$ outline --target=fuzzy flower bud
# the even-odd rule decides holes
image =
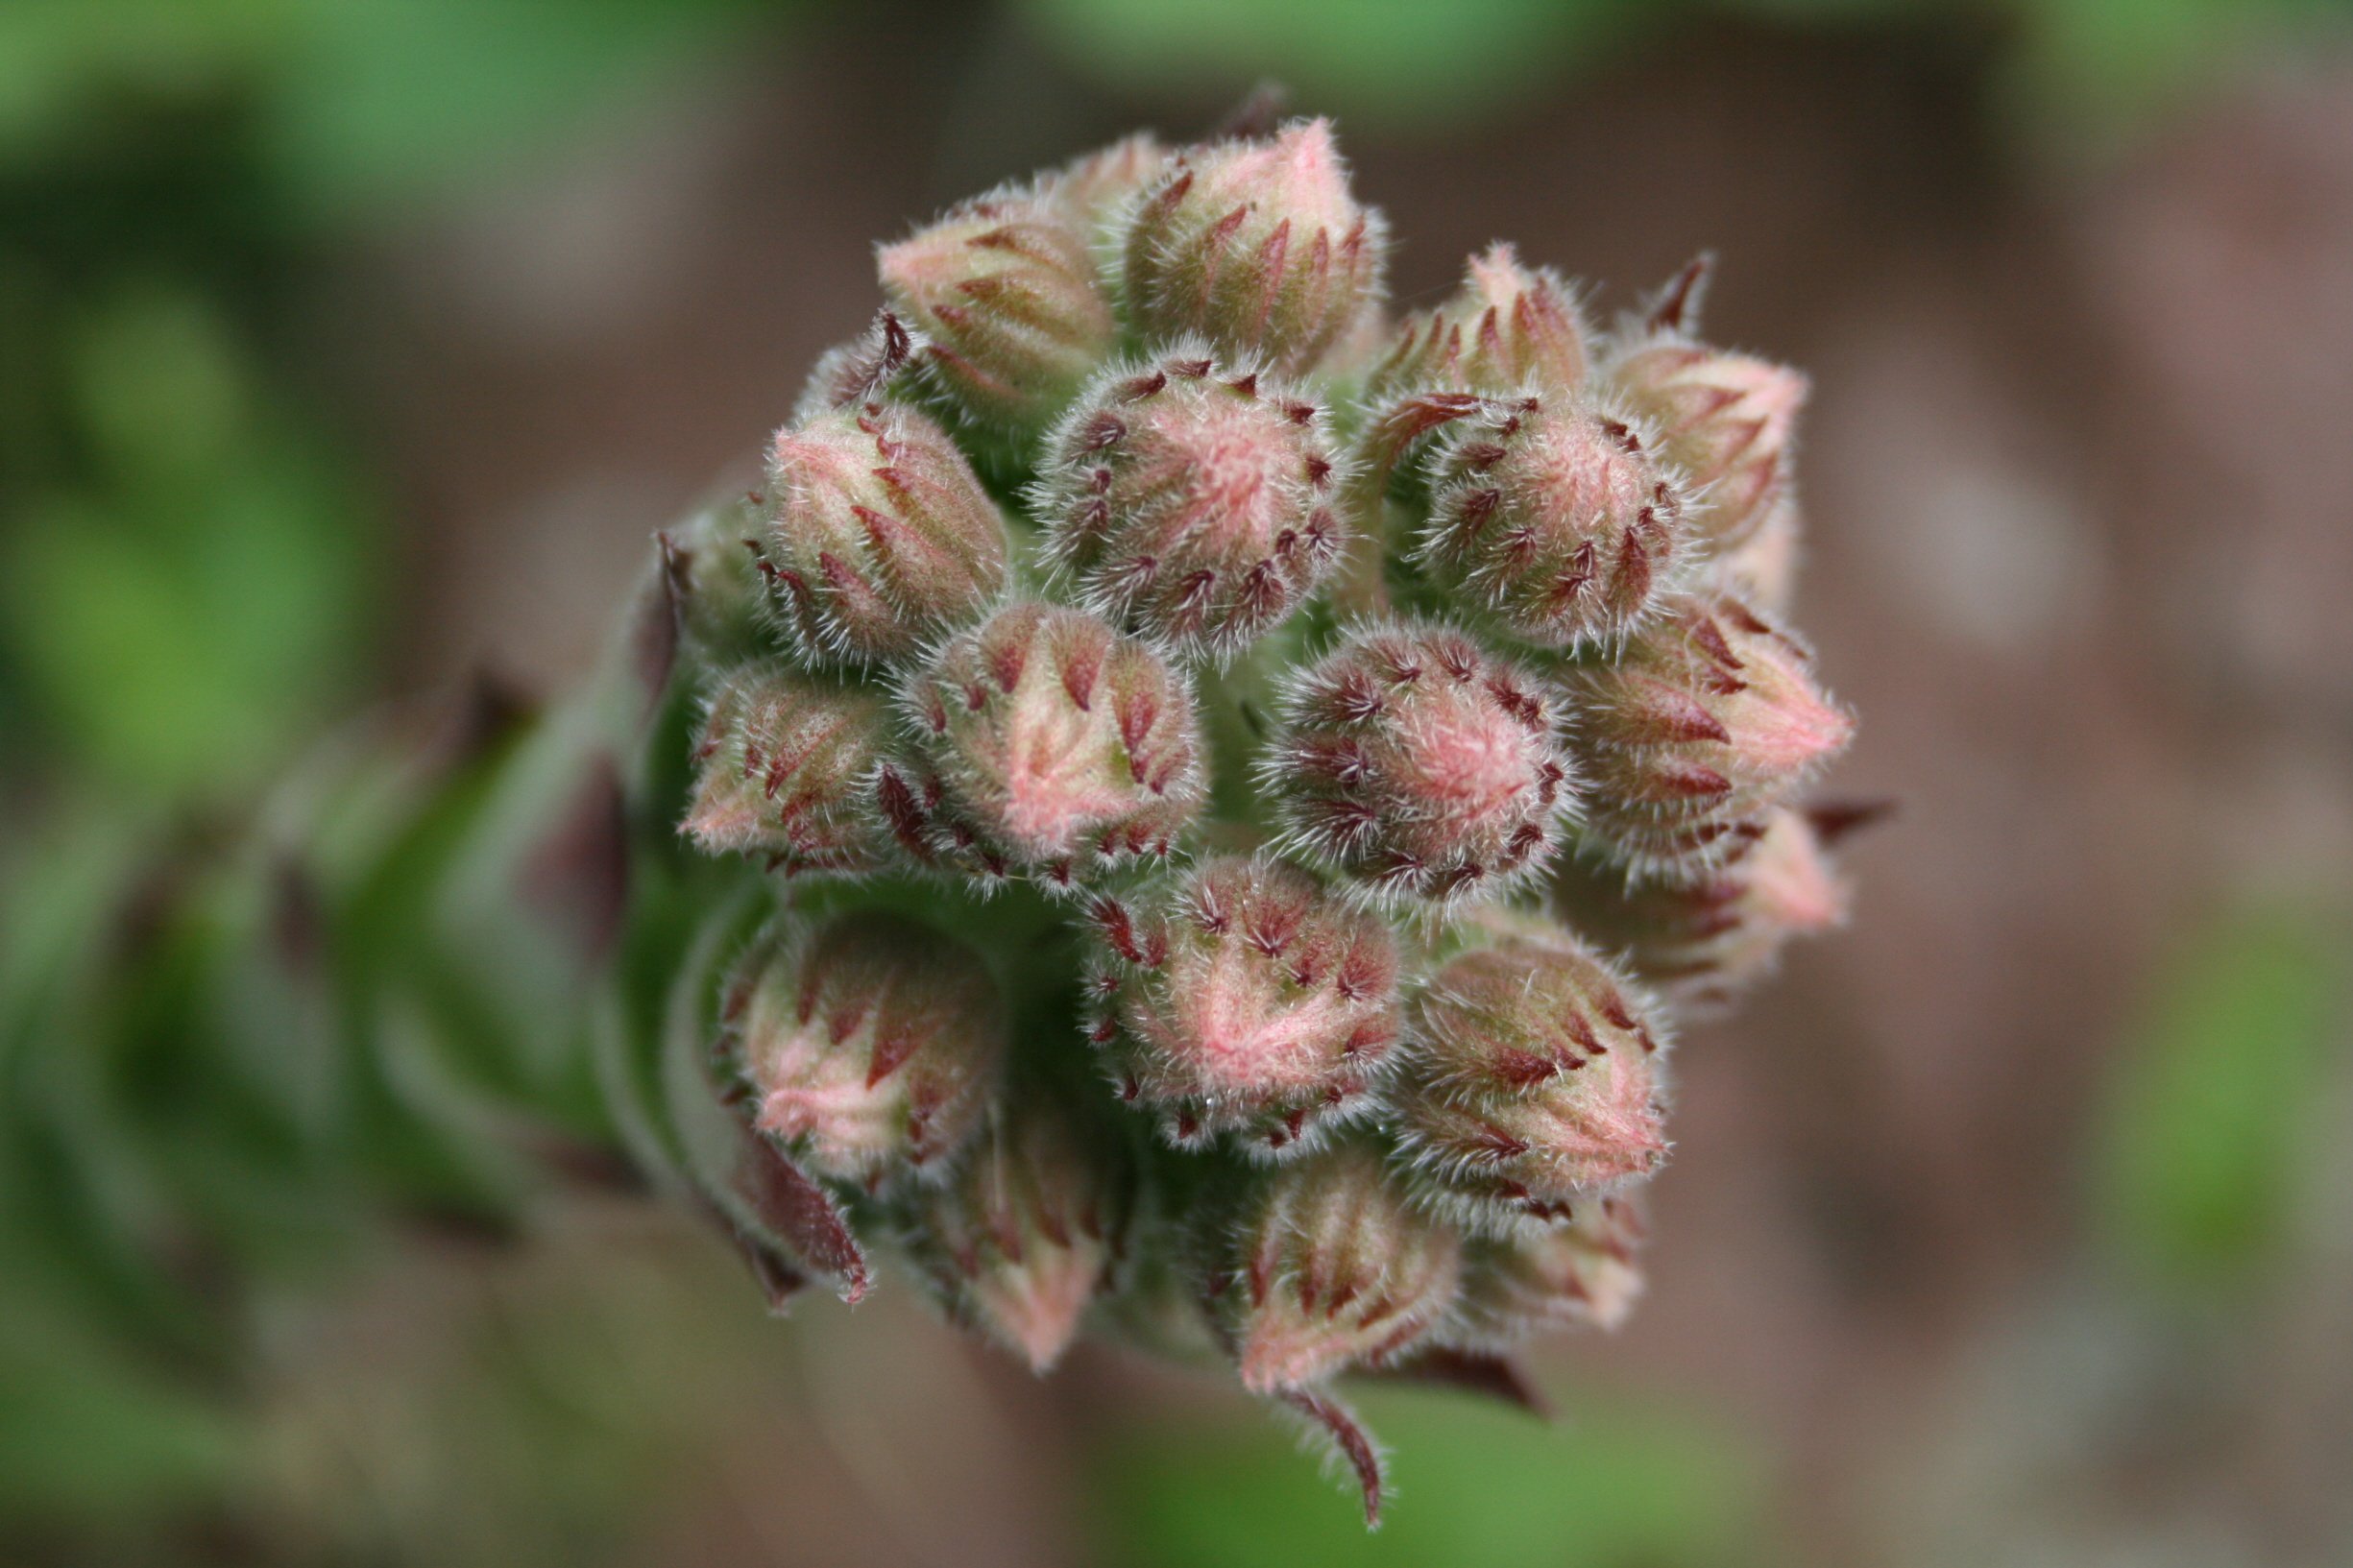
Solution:
[[[1794,422],[1809,390],[1805,375],[1764,359],[1710,347],[1676,328],[1656,328],[1622,346],[1607,365],[1608,379],[1630,409],[1652,428],[1662,454],[1692,485],[1692,520],[1700,535],[1719,549],[1736,545],[1754,534],[1788,488]]]
[[[1446,901],[1499,890],[1547,860],[1572,795],[1570,765],[1560,741],[1560,699],[1549,687],[1459,633],[1423,622],[1362,628],[1295,683],[1263,762],[1261,782],[1277,802],[1288,843],[1353,880],[1361,891],[1375,898]]]
[[[1180,153],[1138,203],[1124,242],[1124,297],[1132,324],[1147,336],[1165,340],[1199,335],[1223,354],[1262,360],[1279,374],[1302,374],[1348,332],[1379,295],[1386,225],[1378,214],[1356,205],[1326,120],[1295,123],[1269,139],[1231,141]]]
[[[1386,1363],[1428,1339],[1456,1303],[1463,1249],[1457,1232],[1417,1209],[1374,1147],[1351,1142],[1319,1151],[1278,1168],[1266,1179],[1243,1223],[1240,1266],[1224,1294],[1230,1303],[1233,1341],[1244,1385],[1261,1394],[1316,1384],[1346,1368]]]
[[[756,1126],[795,1146],[808,1169],[820,1175],[872,1185],[902,1168],[931,1175],[968,1140],[980,1122],[1008,1037],[1007,1010],[988,969],[971,950],[926,925],[888,913],[866,911],[837,917],[813,929],[767,935],[747,953],[726,989],[722,1017],[730,1044],[756,1097]]]
[[[909,686],[908,706],[947,795],[943,827],[951,850],[994,873],[1024,867],[1064,882],[1083,864],[1139,854],[1165,855],[1202,804],[1205,793],[1191,693],[1181,677],[1150,646],[1083,611],[1024,600],[1001,608],[980,626],[950,639]]]
[[[1800,509],[1793,497],[1784,493],[1746,540],[1710,561],[1706,579],[1711,587],[1740,600],[1770,617],[1786,617],[1793,606],[1796,580],[1803,551],[1803,526]]]
[[[1574,743],[1588,783],[1587,828],[1622,860],[1639,870],[1663,870],[1722,857],[1761,830],[1758,818],[1848,744],[1853,721],[1815,683],[1805,647],[1733,597],[1679,596],[1628,643],[1617,662],[1582,667],[1572,677],[1579,726]]]
[[[722,672],[711,688],[696,752],[697,780],[681,830],[707,853],[763,856],[785,872],[857,873],[875,869],[888,854],[887,833],[875,807],[875,783],[893,730],[888,703],[876,691],[753,662]]]
[[[1631,880],[1623,868],[1587,855],[1562,856],[1552,879],[1553,905],[1562,917],[1605,950],[1620,953],[1638,975],[1679,1000],[1722,1003],[1771,970],[1788,939],[1834,928],[1845,920],[1848,892],[1831,868],[1818,835],[1802,811],[1780,807],[1764,814],[1760,836],[1741,843],[1720,864],[1701,866],[1686,877]]]
[[[1078,231],[1092,239],[1122,214],[1143,189],[1156,180],[1170,161],[1171,152],[1149,133],[1138,133],[1072,161],[1047,179],[1042,190]]]
[[[1502,1237],[1478,1239],[1468,1247],[1459,1325],[1448,1336],[1470,1347],[1501,1351],[1513,1348],[1539,1335],[1571,1328],[1615,1329],[1626,1319],[1644,1284],[1637,1255],[1646,1232],[1633,1197],[1613,1195],[1578,1202],[1567,1219],[1541,1227],[1520,1227]]]
[[[1471,1223],[1560,1218],[1574,1201],[1648,1175],[1664,1158],[1657,1055],[1662,1037],[1647,1002],[1565,929],[1517,924],[1493,946],[1463,953],[1440,968],[1417,1001],[1417,1055],[1397,1106],[1405,1144],[1450,1210]]]
[[[1374,398],[1431,391],[1472,392],[1513,397],[1532,389],[1556,396],[1575,392],[1585,381],[1589,365],[1585,332],[1572,289],[1550,270],[1523,267],[1512,246],[1498,243],[1469,261],[1463,287],[1437,308],[1408,315],[1396,326],[1388,353],[1371,374],[1368,389]]]
[[[878,269],[886,298],[930,340],[921,359],[941,394],[969,420],[985,430],[1020,436],[1036,431],[1056,416],[1113,346],[1118,326],[1096,275],[1086,227],[1046,190],[1007,188],[960,205],[906,239],[878,251]]]
[[[778,432],[771,448],[768,482],[777,511],[764,538],[764,563],[786,625],[805,657],[818,661],[888,662],[908,657],[940,631],[973,618],[1006,581],[1007,542],[1003,519],[954,442],[929,418],[910,408],[869,404],[826,413]]]
[[[1104,1288],[1121,1252],[1128,1197],[1119,1166],[1083,1137],[1059,1108],[1026,1095],[1019,1103],[999,1105],[969,1155],[948,1180],[914,1198],[913,1242],[916,1256],[952,1315],[1021,1355],[1037,1373],[1051,1369],[1077,1336],[1085,1312]]]
[[[1091,1037],[1111,1051],[1120,1097],[1158,1116],[1164,1136],[1177,1146],[1194,1146],[1229,1131],[1249,1140],[1254,1151],[1288,1156],[1313,1145],[1322,1128],[1363,1107],[1367,1094],[1387,1077],[1399,1033],[1398,953],[1385,923],[1344,905],[1313,874],[1279,860],[1228,856],[1197,865],[1143,914],[1109,897],[1093,905],[1101,957],[1089,990],[1103,1009]]]
[[[1440,580],[1473,597],[1521,639],[1564,649],[1624,633],[1653,611],[1686,551],[1683,502],[1670,477],[1650,458],[1637,435],[1626,422],[1559,397],[1486,402],[1476,414],[1456,423],[1430,458],[1433,505],[1419,554]]]
[[[1081,398],[1050,440],[1035,496],[1050,558],[1072,576],[1082,598],[1117,623],[1188,652],[1233,653],[1277,624],[1315,591],[1340,553],[1343,533],[1332,507],[1334,461],[1324,418],[1319,407],[1249,371],[1220,366],[1207,355],[1179,351],[1146,365],[1117,367]]]

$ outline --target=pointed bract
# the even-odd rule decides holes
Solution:
[[[944,630],[971,620],[998,593],[1007,575],[1007,542],[1003,519],[953,440],[926,415],[906,407],[867,404],[825,413],[776,433],[769,456],[768,486],[775,511],[763,541],[763,565],[782,619],[802,658],[813,663],[885,663],[908,658]]]
[[[1089,224],[1046,188],[1009,187],[958,206],[911,235],[878,252],[878,271],[886,299],[929,340],[919,359],[928,377],[957,413],[986,432],[1015,436],[1032,435],[1056,417],[1115,344],[1118,326],[1099,282],[1089,241]]]
[[[1684,501],[1670,471],[1655,462],[1636,430],[1622,420],[1557,397],[1488,401],[1475,415],[1452,423],[1429,459],[1432,505],[1419,554],[1439,579],[1494,614],[1515,636],[1544,646],[1569,648],[1623,634],[1646,618],[1675,582],[1688,553]]]
[[[1132,326],[1151,338],[1201,337],[1222,354],[1261,360],[1279,374],[1303,374],[1349,332],[1378,300],[1386,241],[1385,221],[1354,202],[1327,120],[1295,122],[1268,139],[1229,141],[1179,153],[1135,204],[1123,243],[1122,297]]]
[[[1036,1373],[1050,1370],[1077,1337],[1086,1311],[1105,1289],[1121,1254],[1129,1202],[1124,1169],[1109,1152],[1081,1134],[1062,1108],[1031,1094],[998,1106],[964,1161],[946,1182],[917,1194],[912,1205],[913,1242],[926,1272],[954,1315],[1020,1355]]]
[[[1457,1302],[1462,1243],[1454,1230],[1415,1208],[1376,1148],[1349,1141],[1279,1167],[1267,1176],[1245,1216],[1232,1283],[1225,1291],[1236,1356],[1244,1385],[1258,1393],[1314,1386],[1349,1367],[1390,1363],[1432,1336]]]
[[[727,1046],[754,1096],[754,1124],[797,1149],[804,1164],[818,1175],[870,1186],[901,1172],[934,1177],[978,1127],[1007,1046],[1008,1023],[1003,997],[984,964],[970,949],[922,923],[880,911],[863,911],[768,934],[749,949],[727,984],[721,1017]]]
[[[1414,1056],[1396,1097],[1400,1134],[1439,1209],[1483,1229],[1564,1218],[1576,1203],[1648,1176],[1665,1157],[1658,1054],[1665,1036],[1653,1005],[1567,930],[1513,917],[1498,941],[1457,956],[1436,971],[1417,999]]]
[[[1230,656],[1277,625],[1312,595],[1339,557],[1345,534],[1334,511],[1335,460],[1322,409],[1270,376],[1180,349],[1153,359],[1116,366],[1091,386],[1049,440],[1034,497],[1050,559],[1070,575],[1081,599],[1118,623],[1185,652]]]
[[[1542,866],[1550,856],[1574,792],[1570,765],[1561,744],[1561,697],[1549,685],[1459,632],[1427,622],[1362,627],[1295,682],[1262,764],[1262,780],[1277,804],[1287,844],[1333,870],[1363,896],[1381,903],[1424,901],[1440,905],[1496,894]]]
[[[1367,395],[1372,399],[1431,391],[1472,392],[1507,398],[1530,392],[1558,397],[1573,393],[1586,382],[1588,371],[1587,330],[1572,289],[1550,270],[1524,267],[1511,245],[1499,243],[1468,261],[1465,280],[1457,292],[1435,309],[1409,314],[1395,327],[1388,351],[1370,378]]]
[[[1285,1159],[1314,1146],[1328,1126],[1361,1112],[1392,1072],[1400,1032],[1399,954],[1385,923],[1345,904],[1312,873],[1279,860],[1228,856],[1200,863],[1151,902],[1136,905],[1106,896],[1092,906],[1099,964],[1089,989],[1096,1014],[1091,1036],[1112,1055],[1114,1085],[1122,1098],[1157,1117],[1164,1138],[1180,1146],[1194,1146],[1231,1132],[1256,1153]]]
[[[908,685],[906,702],[926,755],[946,789],[934,837],[943,853],[995,874],[1029,870],[1056,884],[1126,858],[1165,856],[1201,806],[1205,793],[1191,689],[1155,649],[1086,612],[1034,601],[1016,601],[944,644]]]

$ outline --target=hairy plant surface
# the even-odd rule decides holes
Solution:
[[[1852,728],[1784,618],[1798,521],[1790,445],[1805,378],[1697,336],[1701,263],[1605,331],[1565,280],[1494,246],[1435,307],[1393,318],[1381,298],[1386,225],[1352,196],[1327,123],[1185,147],[1139,137],[962,205],[877,252],[882,308],[866,334],[824,356],[761,483],[668,532],[607,668],[566,707],[527,719],[492,702],[428,749],[360,738],[287,785],[255,845],[170,880],[125,948],[159,977],[127,1001],[94,968],[53,1001],[112,1043],[92,1080],[156,1146],[137,1172],[67,1170],[61,1206],[154,1190],[133,1217],[203,1252],[270,1253],[242,1206],[275,1181],[332,1211],[384,1203],[500,1223],[544,1170],[621,1171],[711,1214],[780,1308],[815,1283],[860,1300],[885,1252],[954,1319],[1044,1372],[1084,1333],[1217,1365],[1330,1442],[1379,1513],[1379,1451],[1334,1389],[1347,1376],[1417,1377],[1532,1400],[1509,1355],[1533,1333],[1617,1324],[1640,1292],[1641,1187],[1665,1162],[1674,1011],[1723,1002],[1770,968],[1783,942],[1844,918],[1827,844],[1850,819],[1805,798]]]

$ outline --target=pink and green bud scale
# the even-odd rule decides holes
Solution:
[[[1129,1196],[1124,1168],[1079,1131],[1065,1111],[1034,1097],[1009,1098],[996,1108],[968,1154],[945,1181],[917,1193],[912,1201],[913,1248],[920,1265],[952,1315],[1016,1352],[1035,1372],[1050,1371],[1078,1336],[1089,1308],[1112,1286],[1125,1242]]]
[[[1563,746],[1561,695],[1541,679],[1460,631],[1424,622],[1363,626],[1293,682],[1261,769],[1265,788],[1275,799],[1286,844],[1329,869],[1368,898],[1387,905],[1416,900],[1439,905],[1495,894],[1548,861],[1574,794],[1571,765]]]
[[[1330,1125],[1361,1114],[1393,1069],[1401,1030],[1398,948],[1386,923],[1339,899],[1317,876],[1277,858],[1226,856],[1192,867],[1148,905],[1105,895],[1093,905],[1100,964],[1088,985],[1097,1012],[1090,1036],[1108,1050],[1118,1098],[1154,1115],[1165,1139],[1183,1148],[1233,1134],[1253,1153],[1285,1158],[1314,1146]]]
[[[680,830],[706,852],[758,855],[782,871],[855,874],[878,869],[892,853],[886,826],[878,813],[876,792],[885,757],[895,737],[889,703],[884,694],[818,674],[804,674],[768,663],[744,663],[718,675],[707,699],[704,726],[694,755],[698,779]]]
[[[1117,341],[1118,324],[1097,276],[1086,221],[1056,200],[1050,187],[1004,189],[957,207],[907,238],[878,251],[877,265],[885,297],[929,341],[919,357],[928,378],[950,408],[982,431],[1017,437],[1031,436],[1057,416]]]
[[[1636,429],[1623,420],[1558,395],[1485,401],[1476,413],[1453,425],[1428,461],[1434,495],[1420,551],[1435,575],[1465,597],[1496,615],[1514,636],[1540,645],[1566,649],[1625,633],[1645,619],[1674,582],[1688,551],[1684,502],[1672,471],[1656,463]]]
[[[1008,543],[1002,518],[956,443],[935,422],[915,409],[869,403],[822,413],[776,434],[769,455],[768,483],[776,510],[764,541],[764,566],[782,620],[798,653],[813,663],[878,663],[907,658],[945,629],[972,620],[1005,585]]]
[[[1198,337],[1225,355],[1262,362],[1280,374],[1306,374],[1354,328],[1380,297],[1387,227],[1379,214],[1356,205],[1327,120],[1295,123],[1265,140],[1236,140],[1181,152],[1137,200],[1123,243],[1122,296],[1132,326],[1148,338],[1163,342]]]
[[[995,875],[1029,870],[1061,885],[1096,865],[1167,855],[1201,808],[1205,789],[1191,688],[1160,652],[1084,610],[1024,599],[1000,608],[979,626],[952,638],[914,674],[905,697],[920,744],[947,789],[940,848]]]
[[[1672,283],[1649,318],[1620,331],[1609,356],[1605,374],[1617,394],[1654,434],[1661,451],[1693,486],[1694,522],[1701,536],[1719,549],[1737,545],[1755,534],[1788,489],[1795,422],[1809,390],[1803,374],[1755,356],[1717,349],[1695,339],[1697,295],[1705,280],[1704,260]]]
[[[1666,1155],[1659,1055],[1665,1038],[1654,1005],[1566,929],[1513,921],[1497,942],[1455,957],[1435,972],[1417,1000],[1415,1055],[1398,1098],[1399,1123],[1416,1167],[1441,1210],[1482,1227],[1565,1218],[1578,1202],[1650,1176]]]
[[[1004,999],[980,955],[934,928],[878,910],[838,917],[813,928],[774,932],[753,945],[728,983],[722,1014],[730,1052],[752,1092],[753,1126],[793,1147],[809,1170],[820,1175],[872,1187],[901,1173],[934,1177],[978,1128],[1007,1046],[1008,1024]]]
[[[1390,1364],[1435,1335],[1457,1304],[1464,1242],[1454,1229],[1419,1209],[1376,1147],[1350,1140],[1286,1164],[1268,1176],[1242,1222],[1236,1266],[1223,1291],[1236,1359],[1245,1387],[1262,1393],[1317,1385],[1346,1369]]]
[[[1635,1198],[1613,1195],[1578,1201],[1567,1218],[1540,1228],[1517,1228],[1503,1236],[1473,1238],[1467,1249],[1461,1305],[1448,1339],[1468,1348],[1507,1352],[1542,1334],[1584,1327],[1614,1330],[1627,1319],[1645,1285],[1637,1255],[1646,1231]]]
[[[1033,506],[1045,530],[1047,557],[1070,576],[1079,597],[1122,626],[1187,653],[1229,657],[1274,628],[1312,596],[1340,555],[1344,532],[1335,511],[1335,460],[1322,409],[1267,375],[1182,350],[1152,361],[1114,366],[1080,398],[1047,443]]]
[[[1528,394],[1563,396],[1574,393],[1586,383],[1589,366],[1588,335],[1572,289],[1552,271],[1522,266],[1512,245],[1498,243],[1468,262],[1463,286],[1437,308],[1406,316],[1395,327],[1388,352],[1370,376],[1368,391],[1374,399],[1431,391],[1472,393],[1508,398]]]
[[[1556,865],[1551,890],[1554,912],[1607,950],[1620,954],[1637,974],[1673,998],[1697,1003],[1726,1003],[1769,973],[1789,940],[1833,929],[1844,922],[1848,896],[1815,831],[1802,811],[1778,807],[1763,815],[1759,835],[1743,839],[1720,860],[1668,876],[1633,880],[1625,868],[1591,854],[1565,855]]]
[[[1763,832],[1762,813],[1784,802],[1850,741],[1854,723],[1813,679],[1810,652],[1793,637],[1729,596],[1686,595],[1670,601],[1613,663],[1581,666],[1571,676],[1571,697],[1581,717],[1574,744],[1589,790],[1585,828],[1631,868],[1652,876],[1720,860]]]

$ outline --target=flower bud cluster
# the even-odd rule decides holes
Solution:
[[[1496,245],[1436,307],[1392,322],[1380,297],[1386,225],[1352,195],[1326,122],[1188,147],[1139,136],[955,208],[877,253],[882,308],[865,333],[821,359],[759,490],[665,539],[666,654],[701,700],[675,821],[697,851],[738,859],[743,898],[780,906],[716,999],[731,1138],[758,1154],[757,1244],[806,1273],[866,1288],[857,1230],[893,1240],[945,1315],[1043,1371],[1087,1332],[1223,1357],[1243,1386],[1322,1428],[1373,1493],[1379,1454],[1329,1385],[1358,1371],[1515,1387],[1503,1357],[1535,1333],[1618,1322],[1639,1293],[1640,1186],[1664,1161],[1670,1006],[1726,999],[1846,908],[1803,792],[1852,733],[1783,615],[1801,525],[1789,470],[1802,377],[1697,337],[1695,271],[1609,334],[1589,329],[1570,283]]]

